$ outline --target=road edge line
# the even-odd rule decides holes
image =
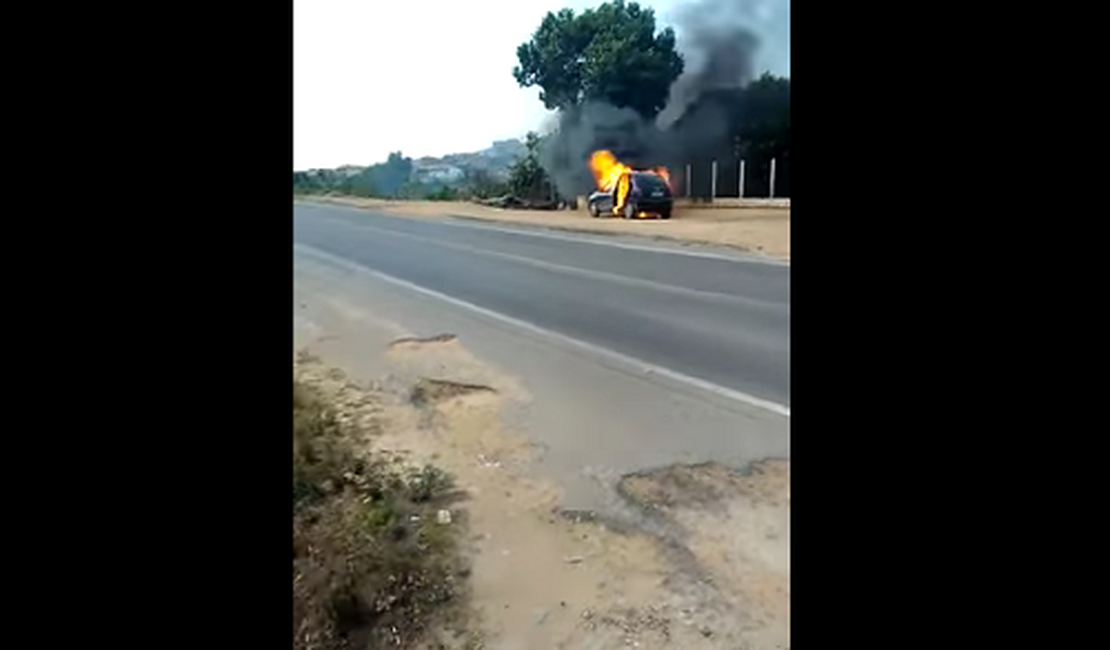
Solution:
[[[686,384],[718,396],[738,401],[790,419],[790,407],[676,371],[618,352],[559,333],[534,324],[442,293],[362,265],[307,245],[294,243],[294,248],[370,275],[378,279],[439,300],[481,315],[548,338],[636,367],[644,374],[653,374],[664,377],[676,382]]]

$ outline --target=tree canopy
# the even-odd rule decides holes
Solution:
[[[405,156],[399,151],[390,153],[386,162],[368,167],[363,173],[355,177],[354,182],[356,188],[363,184],[370,192],[369,196],[378,193],[388,196],[397,196],[405,183],[410,177],[413,167],[412,159]]]
[[[762,77],[751,83],[745,88],[742,118],[737,134],[741,141],[750,143],[750,147],[769,156],[779,155],[790,149],[790,80],[765,73]]]
[[[550,198],[552,190],[551,183],[539,160],[540,137],[534,132],[529,132],[526,136],[527,153],[510,169],[509,188],[515,196],[533,200],[537,199]]]
[[[629,107],[648,119],[655,117],[666,104],[671,84],[683,71],[683,61],[675,47],[675,34],[669,26],[656,34],[655,12],[634,2],[625,4],[623,0],[615,0],[576,15],[570,8],[547,14],[530,40],[517,48],[518,65],[513,70],[514,77],[522,87],[540,86],[540,98],[548,109],[569,108],[590,100],[602,100],[618,107]]]

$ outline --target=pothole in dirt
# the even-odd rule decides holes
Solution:
[[[421,338],[419,337],[409,337],[397,339],[388,344],[390,349],[417,349],[424,346],[438,344],[450,343],[457,340],[457,335],[449,333],[445,333],[434,336]]]
[[[789,647],[789,537],[790,461],[785,459],[765,459],[740,470],[712,462],[689,465],[674,465],[623,475],[616,486],[619,494],[644,514],[650,529],[671,553],[679,572],[673,576],[672,587],[695,594],[700,607],[719,607],[732,622],[728,627],[753,647]]]
[[[753,464],[745,471],[739,471],[714,462],[686,465],[675,465],[623,475],[617,485],[618,493],[631,502],[647,510],[679,508],[703,508],[712,507],[742,494],[750,499],[775,505],[789,501],[789,461],[769,459]]]
[[[441,403],[448,400],[469,395],[482,394],[496,394],[496,390],[488,386],[436,379],[420,378],[411,391],[410,399],[413,404],[419,407],[424,407]]]

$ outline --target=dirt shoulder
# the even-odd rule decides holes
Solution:
[[[543,211],[502,209],[466,202],[395,201],[346,197],[314,197],[307,200],[327,202],[354,207],[371,208],[395,215],[416,217],[459,216],[492,221],[538,225],[550,228],[611,234],[629,234],[703,244],[723,245],[786,260],[790,260],[790,208],[676,208],[671,220],[648,220],[628,221],[617,219],[593,219],[584,211]]]
[[[768,460],[743,470],[713,464],[676,465],[630,474],[621,480],[620,494],[640,517],[638,526],[599,521],[591,514],[560,509],[560,486],[537,477],[537,446],[506,423],[501,414],[506,405],[543,398],[529,394],[517,381],[470,354],[461,340],[448,333],[430,338],[396,338],[384,351],[392,371],[379,380],[357,381],[309,354],[296,355],[295,378],[331,397],[341,421],[364,422],[373,433],[365,441],[375,454],[399,458],[404,466],[419,467],[431,462],[451,475],[461,498],[450,506],[449,527],[462,533],[467,616],[453,622],[427,647],[499,649],[580,647],[603,648],[789,648],[789,461]]]

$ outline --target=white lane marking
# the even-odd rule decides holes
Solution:
[[[775,303],[734,295],[667,284],[595,270],[567,266],[559,264],[497,251],[488,250],[466,244],[456,243],[409,233],[399,232],[366,224],[359,224],[358,227],[402,238],[429,243],[446,248],[469,252],[479,255],[500,258],[557,272],[610,281],[621,284],[671,293],[745,305],[754,309],[775,308]]]
[[[694,387],[715,395],[754,406],[785,417],[790,418],[790,407],[644,361],[640,359],[567,336],[528,322],[462,300],[370,268],[306,245],[293,243],[294,249],[355,271],[366,273],[378,279],[427,296],[439,299],[450,304],[527,331],[619,362],[637,369],[641,374],[652,374]]]
[[[599,239],[608,236],[638,236],[649,237],[653,235],[620,232],[611,234],[582,232],[582,236],[563,235],[552,232],[541,232],[526,230],[527,226],[516,228],[508,228],[476,224],[470,221],[480,219],[459,215],[448,215],[447,219],[432,217],[421,217],[428,221],[447,226],[499,232],[524,236],[543,238],[646,252],[668,254],[719,260],[737,263],[748,263],[784,267],[790,267],[789,261],[758,257],[751,253],[738,252],[736,256],[717,253],[660,247]],[[339,210],[365,213],[369,210],[336,204],[308,204],[317,207],[327,207]],[[395,216],[375,211],[374,215],[389,219],[413,219],[413,217]],[[534,228],[554,228],[553,226],[538,224]],[[746,255],[751,257],[740,257]]]

